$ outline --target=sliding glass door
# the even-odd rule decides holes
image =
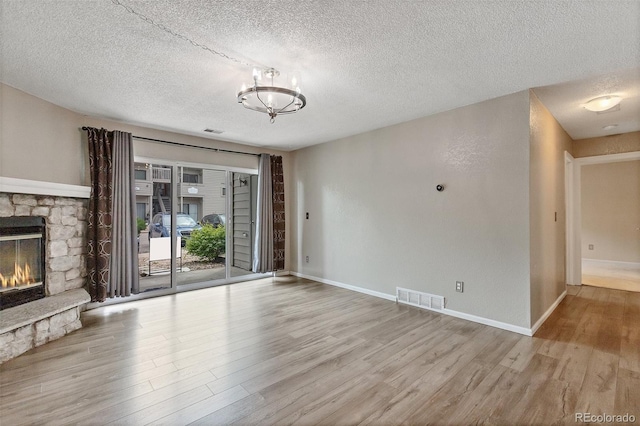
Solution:
[[[253,249],[255,241],[256,210],[257,196],[257,174],[236,173],[232,173],[231,188],[231,193],[232,197],[230,209],[231,224],[230,229],[230,238],[229,245],[231,249],[229,258],[230,268],[230,277],[237,277],[252,274],[253,254]]]
[[[171,164],[153,163],[135,163],[135,179],[138,240],[138,263],[140,279],[140,292],[168,289],[172,288],[171,270],[174,259],[181,256],[179,246],[171,235],[171,229],[173,205],[172,201],[174,174],[174,168]]]
[[[189,224],[188,228],[181,230],[181,240],[184,247],[184,254],[181,260],[181,266],[178,270],[177,283],[182,285],[223,280],[227,280],[227,252],[226,248],[227,206],[227,171],[198,167],[178,166],[179,181],[178,186],[178,207],[179,213]]]
[[[200,165],[136,158],[136,209],[138,213],[140,292],[216,285],[265,276],[252,272],[256,214],[257,188],[257,175],[255,171],[237,171]]]

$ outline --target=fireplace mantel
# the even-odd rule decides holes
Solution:
[[[88,199],[90,196],[90,187],[86,186],[74,185],[32,180],[4,177],[0,177],[0,192],[25,194],[44,195],[78,198]]]

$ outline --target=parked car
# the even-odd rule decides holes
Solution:
[[[154,216],[149,226],[149,238],[165,237],[169,237],[171,233],[171,214],[167,213],[166,214],[160,213]],[[181,245],[183,248],[186,244],[186,240],[191,236],[192,231],[197,230],[202,228],[195,220],[188,215],[183,213],[177,213],[176,217],[177,221],[176,232],[181,239]]]
[[[225,226],[226,224],[226,219],[224,214],[217,214],[212,214],[206,215],[201,219],[200,223],[203,225],[206,224],[210,224],[217,228],[219,226]]]

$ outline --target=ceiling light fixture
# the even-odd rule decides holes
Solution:
[[[300,80],[298,76],[292,76],[288,81],[288,87],[284,87],[275,85],[274,80],[280,75],[279,71],[273,68],[267,68],[262,71],[254,68],[253,73],[253,84],[249,87],[243,85],[237,96],[237,100],[246,108],[256,111],[266,113],[270,116],[270,122],[273,124],[277,115],[294,113],[300,110],[306,106],[306,97],[301,93],[300,86]],[[267,81],[266,85],[261,84],[263,75]]]
[[[306,97],[300,93],[300,76],[293,76],[288,80],[289,87],[276,86],[273,80],[281,75],[275,68],[267,68],[261,71],[254,67],[252,87],[247,88],[244,84],[237,96],[238,102],[243,104],[246,108],[269,114],[272,124],[278,114],[284,114],[295,113],[306,106]],[[238,64],[252,67],[259,66],[231,56],[222,51],[211,48],[171,29],[167,25],[160,23],[124,4],[119,0],[111,0],[114,5],[121,7],[131,14],[135,15],[145,22],[172,36],[187,42],[218,57],[223,58]],[[260,85],[263,75],[270,80],[270,85]],[[206,132],[218,134],[223,132],[208,128]]]
[[[602,96],[589,100],[584,106],[584,108],[590,111],[595,112],[601,112],[606,111],[615,107],[621,102],[622,98],[618,96]]]

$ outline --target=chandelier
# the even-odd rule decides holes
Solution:
[[[299,78],[294,76],[288,82],[288,87],[284,87],[275,85],[274,80],[280,75],[279,71],[273,68],[268,68],[262,71],[254,68],[253,73],[253,85],[249,86],[243,85],[237,96],[237,100],[246,108],[263,113],[267,113],[270,117],[270,122],[273,124],[277,115],[294,113],[304,108],[306,104],[306,100],[305,96],[301,94]],[[263,76],[267,83],[263,84]]]
[[[300,78],[292,77],[289,82],[290,87],[279,87],[274,84],[274,79],[280,76],[279,71],[273,68],[267,68],[262,71],[254,68],[253,75],[253,85],[248,88],[244,84],[237,96],[238,102],[243,104],[246,108],[269,114],[271,123],[275,122],[275,117],[279,114],[287,114],[297,112],[306,105],[306,97],[300,93]],[[114,5],[121,7],[131,14],[135,15],[148,24],[152,25],[174,37],[178,38],[221,58],[246,66],[254,66],[247,62],[229,55],[221,51],[209,47],[175,31],[162,23],[158,22],[126,5],[119,0],[111,0]],[[270,79],[270,85],[261,85],[263,74],[266,79]]]

